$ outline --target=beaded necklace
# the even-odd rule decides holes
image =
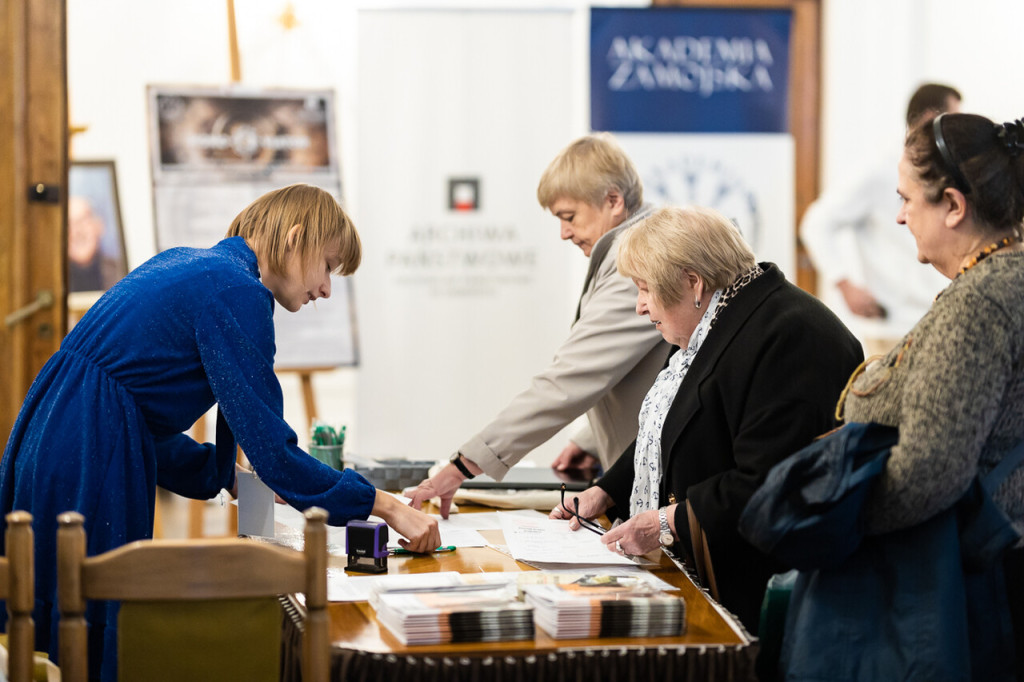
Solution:
[[[994,242],[983,249],[969,260],[958,272],[957,277],[964,274],[968,270],[973,267],[979,262],[993,253],[998,250],[1009,246],[1021,240],[1016,233],[1014,233],[997,242]]]

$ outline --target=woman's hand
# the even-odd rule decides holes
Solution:
[[[648,510],[613,528],[603,535],[601,539],[610,550],[621,554],[636,555],[645,554],[660,547],[660,523],[658,510]],[[670,516],[675,510],[670,506]]]
[[[404,504],[392,496],[378,489],[372,514],[384,519],[390,527],[409,540],[399,539],[399,544],[404,548],[412,552],[421,553],[429,553],[441,545],[440,535],[437,520],[418,510]]]
[[[410,499],[409,506],[415,509],[419,509],[423,503],[440,496],[440,513],[443,519],[448,519],[454,495],[461,485],[465,478],[454,464],[449,463],[432,477],[424,480],[417,487],[404,490],[403,494]],[[478,474],[482,471],[475,464],[463,457],[462,460],[472,473]]]
[[[580,524],[575,515],[576,507],[574,500],[578,500],[579,504],[578,509],[579,516],[589,520],[601,515],[615,503],[612,499],[601,487],[593,486],[579,494],[567,492],[564,499],[566,507],[560,504],[553,509],[549,515],[550,519],[570,519],[569,526],[572,530],[580,529]]]
[[[886,318],[886,311],[872,294],[865,288],[856,285],[845,279],[837,283],[837,287],[841,293],[850,311],[859,316],[867,318],[882,319]]]

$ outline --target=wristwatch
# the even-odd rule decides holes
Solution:
[[[451,456],[449,461],[455,466],[466,479],[472,479],[476,475],[472,473],[462,460],[461,453],[457,452]]]
[[[664,547],[669,547],[675,543],[675,539],[671,531],[668,520],[666,507],[659,510],[659,521],[660,525],[659,538],[660,545]]]

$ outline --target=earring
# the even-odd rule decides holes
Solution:
[[[696,299],[694,303],[695,307],[695,308],[700,309],[701,307],[701,301],[698,299]]]

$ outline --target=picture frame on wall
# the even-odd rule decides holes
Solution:
[[[91,160],[87,161],[71,161],[69,166],[68,219],[68,292],[105,291],[127,274],[127,262],[123,227],[117,185],[115,162],[111,160]]]

